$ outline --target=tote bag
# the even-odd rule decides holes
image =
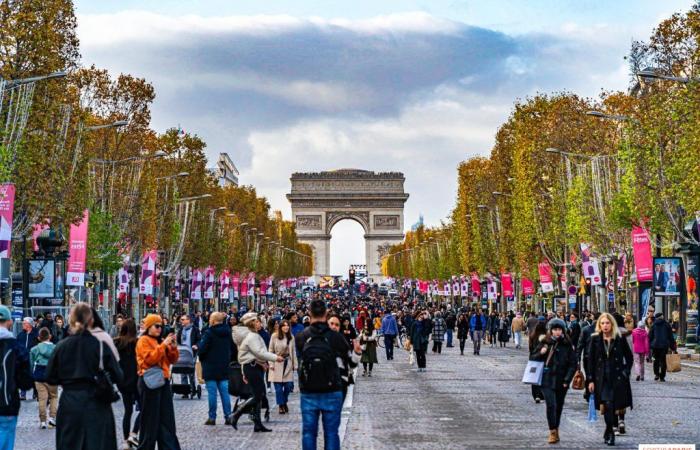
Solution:
[[[523,375],[522,382],[526,384],[537,385],[541,385],[545,362],[541,361],[528,361]]]
[[[681,371],[681,364],[680,355],[676,353],[670,353],[666,355],[666,363],[668,372],[677,372]]]

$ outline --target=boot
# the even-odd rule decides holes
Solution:
[[[559,435],[558,428],[554,430],[555,434],[556,442],[559,442],[560,440]]]
[[[556,431],[557,430],[550,430],[549,433],[548,443],[550,444],[554,444],[557,442]]]
[[[243,414],[245,409],[249,406],[253,404],[255,401],[254,397],[250,397],[241,404],[238,407],[231,416],[231,424],[233,428],[237,430],[237,423],[239,419]],[[259,420],[259,414],[258,417]]]
[[[267,428],[262,424],[261,417],[261,402],[256,402],[254,408],[253,414],[254,428],[254,432],[271,432],[272,430]]]

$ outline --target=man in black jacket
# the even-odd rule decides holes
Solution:
[[[586,375],[589,371],[588,366],[588,355],[590,342],[592,334],[595,332],[595,324],[600,316],[600,312],[594,313],[594,320],[592,324],[585,327],[581,330],[580,335],[576,349],[577,363],[581,365],[581,357],[583,357],[583,370]],[[587,401],[590,394],[588,389],[584,389],[584,397]]]
[[[657,313],[653,324],[649,333],[649,341],[654,360],[653,367],[655,375],[655,380],[664,382],[666,374],[666,355],[669,349],[675,350],[675,341],[673,337],[672,329],[668,323],[664,318],[662,313]]]
[[[569,323],[568,330],[569,337],[575,349],[578,344],[581,331],[581,327],[578,321],[578,317],[576,313],[570,313],[570,319]]]
[[[446,347],[453,347],[453,334],[456,323],[456,317],[451,308],[446,315],[445,320],[446,329],[447,335],[447,342]]]

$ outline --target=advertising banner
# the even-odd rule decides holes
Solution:
[[[664,257],[662,258],[654,258],[653,288],[655,296],[680,296],[681,292],[682,274],[682,260],[678,257]]]
[[[488,276],[487,281],[487,299],[490,300],[496,300],[497,298],[497,286],[496,282],[493,278],[492,276]]]
[[[241,273],[237,272],[233,275],[231,282],[233,291],[233,295],[234,299],[235,299],[239,298],[240,286],[240,274]]]
[[[522,278],[521,282],[522,288],[522,292],[524,296],[530,296],[535,294],[534,283],[533,281],[527,278]]]
[[[145,253],[142,258],[141,265],[141,273],[139,289],[139,294],[149,295],[153,295],[156,273],[157,250],[152,250]]]
[[[215,270],[212,266],[208,266],[205,270],[204,275],[204,295],[203,293],[205,299],[214,299],[215,274]]]
[[[255,273],[251,272],[248,277],[247,284],[247,295],[252,298],[255,294]]]
[[[11,252],[12,228],[13,222],[13,213],[15,194],[15,188],[14,184],[6,183],[4,184],[0,184],[0,258],[11,258]]]
[[[472,295],[476,297],[481,297],[481,287],[479,275],[475,272],[471,274],[471,285]]]
[[[219,298],[224,300],[229,299],[230,291],[231,279],[229,270],[225,270],[220,274],[219,281]]]
[[[512,275],[509,273],[501,273],[502,293],[505,298],[513,297],[514,295],[512,281]]]
[[[554,291],[550,264],[546,262],[538,263],[538,269],[541,287],[542,287],[542,292],[546,293]]]
[[[190,299],[195,300],[201,300],[202,296],[203,278],[204,276],[202,271],[198,269],[193,269],[192,274],[190,293]]]
[[[452,287],[453,295],[457,297],[459,297],[461,293],[460,285],[459,280],[455,280],[453,283]]]
[[[128,294],[129,286],[129,275],[127,270],[124,266],[118,270],[118,293],[124,295]]]
[[[88,233],[89,213],[87,209],[83,213],[83,218],[78,225],[71,224],[69,238],[69,257],[67,265],[67,271],[66,275],[67,279],[66,286],[83,286],[85,282],[85,278],[87,251],[87,241]]]
[[[467,297],[468,295],[468,284],[469,284],[466,278],[467,277],[462,276],[461,279],[461,296],[463,297]]]
[[[633,226],[631,234],[635,268],[638,282],[644,282],[653,281],[654,277],[654,267],[652,261],[652,255],[651,244],[648,232],[645,228],[638,226]]]
[[[449,280],[444,282],[444,296],[451,296],[452,294],[452,290],[450,281]]]

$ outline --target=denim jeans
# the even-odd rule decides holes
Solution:
[[[217,403],[217,390],[221,398],[224,416],[224,418],[228,418],[231,413],[231,405],[228,390],[228,380],[206,380],[205,383],[208,396],[208,405],[209,409],[208,413],[209,419],[216,419]]]
[[[387,360],[392,360],[393,358],[394,343],[395,335],[384,335],[384,338],[385,348]]]
[[[17,427],[17,416],[0,416],[0,450],[13,450],[14,448],[16,425]]]
[[[342,392],[340,391],[326,393],[301,393],[302,431],[302,446],[303,450],[316,450],[318,428],[319,414],[321,414],[323,419],[324,439],[324,450],[340,450],[340,442],[338,431],[340,423],[343,400]]]
[[[447,347],[452,347],[453,345],[453,329],[448,328],[447,331]]]
[[[521,333],[520,331],[516,331],[515,333],[514,331],[514,338],[516,347],[520,348],[521,344]]]
[[[274,382],[275,393],[276,397],[276,402],[278,406],[287,404],[289,395],[292,391],[294,386],[294,382]]]

